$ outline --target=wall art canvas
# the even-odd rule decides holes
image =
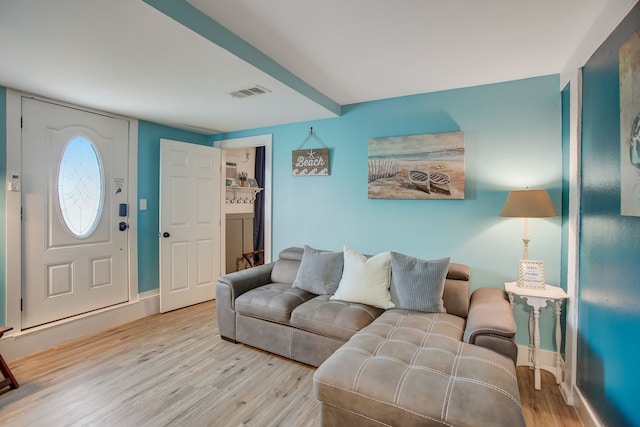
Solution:
[[[390,137],[369,139],[368,148],[368,198],[373,199],[438,199],[443,200],[464,199],[465,191],[464,132],[445,133]]]
[[[620,126],[621,148],[621,214],[627,216],[640,216],[640,33],[636,32],[619,48],[620,98]]]

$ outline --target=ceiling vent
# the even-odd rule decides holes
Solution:
[[[245,89],[235,91],[228,93],[234,98],[245,98],[257,95],[265,94],[266,93],[270,93],[271,91],[259,85],[255,85],[255,86]]]

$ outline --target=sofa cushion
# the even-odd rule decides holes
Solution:
[[[304,252],[293,286],[297,288],[305,290],[316,295],[333,294],[336,290],[342,276],[343,264],[344,255],[340,252],[330,252],[317,250],[305,245]]]
[[[240,295],[235,302],[236,312],[243,315],[262,319],[283,324],[288,324],[290,319],[291,313],[296,307],[315,296],[303,290],[294,288],[290,284],[280,283],[272,283],[257,288]]]
[[[394,309],[384,313],[371,324],[356,334],[321,365],[314,375],[314,388],[316,397],[322,405],[354,416],[370,425],[377,423],[384,425],[524,426],[514,365],[509,359],[490,350],[460,342],[464,320],[445,313],[419,313]]]
[[[303,254],[303,248],[292,247],[282,250],[279,254],[279,259],[274,264],[271,276],[271,282],[276,283],[285,283],[292,285],[296,277],[297,273]]]
[[[442,297],[449,264],[450,258],[445,258],[434,260],[425,260],[395,252],[391,252],[391,264],[394,290],[397,297],[397,307],[426,312],[446,312]]]
[[[384,252],[368,258],[349,247],[344,246],[344,265],[343,274],[336,292],[330,299],[365,304],[384,309],[391,308],[395,306],[391,301],[389,290],[391,273],[390,264],[390,252]]]
[[[296,307],[291,315],[290,324],[296,328],[321,335],[346,341],[355,333],[368,325],[385,310],[367,305],[336,300],[330,300],[330,295],[320,295]]]

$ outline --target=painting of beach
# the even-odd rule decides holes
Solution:
[[[368,199],[410,199],[443,200],[464,199],[465,193],[464,132],[450,132],[446,133],[378,138],[369,139],[368,148]]]
[[[620,117],[620,127],[621,201],[621,215],[640,217],[640,33],[636,32],[619,48]]]

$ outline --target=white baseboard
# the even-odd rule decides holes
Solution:
[[[582,423],[584,427],[602,427],[605,425],[601,423],[595,412],[580,391],[577,386],[573,385],[573,394],[575,403],[574,407],[578,416]]]
[[[577,386],[562,382],[562,378],[559,387],[566,404],[574,407],[578,416],[584,427],[603,427],[603,425],[590,405],[584,397]],[[540,350],[539,356],[540,364],[540,368],[548,371],[555,375],[555,361],[556,353],[548,350]],[[529,346],[518,345],[518,351],[517,366],[531,366],[528,359]],[[564,373],[564,360],[561,359],[562,369]]]
[[[41,351],[67,341],[89,335],[145,317],[159,312],[159,293],[157,289],[139,295],[138,300],[100,310],[19,332],[11,331],[0,340],[0,354],[9,361]]]

